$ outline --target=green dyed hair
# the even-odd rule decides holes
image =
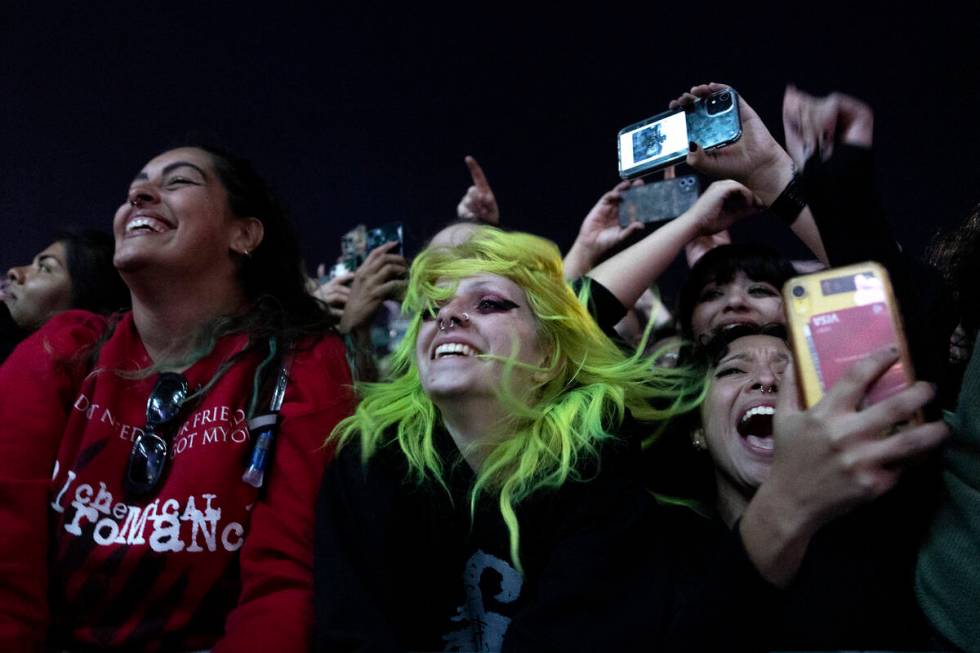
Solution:
[[[649,359],[637,354],[628,358],[601,330],[586,310],[587,284],[578,297],[563,279],[562,259],[556,245],[540,237],[483,226],[459,246],[429,248],[414,259],[402,311],[413,317],[405,337],[394,354],[391,378],[387,382],[357,384],[361,400],[354,414],[339,423],[328,440],[340,446],[357,439],[365,464],[380,447],[399,445],[414,482],[435,481],[446,487],[444,476],[447,462],[440,457],[433,442],[440,420],[438,410],[423,390],[415,357],[416,341],[424,314],[434,315],[439,305],[453,297],[460,279],[488,273],[510,279],[524,290],[537,322],[539,340],[549,356],[540,368],[516,361],[517,345],[510,358],[502,359],[503,370],[499,396],[505,406],[499,432],[511,434],[488,449],[470,492],[471,515],[481,492],[495,495],[510,535],[511,558],[519,570],[519,528],[514,507],[535,492],[559,487],[570,479],[581,480],[582,470],[597,467],[600,442],[612,438],[628,410],[635,419],[660,422],[697,406],[703,393],[704,376],[691,369],[653,369]],[[514,367],[533,369],[533,388],[509,389]]]

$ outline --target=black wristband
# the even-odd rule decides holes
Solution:
[[[798,217],[807,204],[799,178],[798,174],[794,174],[792,178],[784,189],[776,199],[769,207],[769,212],[787,225],[792,225]]]

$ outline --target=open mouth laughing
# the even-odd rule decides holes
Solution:
[[[474,348],[464,343],[458,342],[444,342],[435,347],[431,357],[433,360],[451,357],[471,357],[476,356],[479,352]]]
[[[162,233],[173,229],[174,225],[156,216],[145,214],[132,216],[127,222],[125,228],[125,233],[127,236],[134,235],[153,234]]]
[[[764,404],[750,407],[739,418],[736,425],[737,430],[747,448],[755,453],[766,456],[771,456],[773,449],[773,419],[775,412],[774,406]]]

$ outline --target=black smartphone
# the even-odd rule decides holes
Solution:
[[[619,224],[624,227],[633,222],[655,223],[672,220],[687,211],[696,201],[700,194],[698,178],[694,175],[686,175],[680,177],[647,183],[641,186],[632,187],[622,192],[619,208]]]
[[[376,248],[390,242],[398,242],[398,247],[391,251],[399,255],[403,255],[403,227],[402,223],[389,223],[376,228],[368,229],[366,233],[366,240],[365,255],[369,253]]]
[[[683,161],[689,150],[689,142],[693,141],[706,151],[738,141],[742,133],[737,94],[734,89],[726,88],[704,98],[700,98],[686,109],[669,111],[628,126],[619,131],[617,141],[620,178],[633,179]]]

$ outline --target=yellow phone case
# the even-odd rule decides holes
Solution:
[[[894,346],[898,347],[900,358],[899,363],[907,385],[914,382],[914,374],[898,307],[887,271],[877,262],[865,262],[792,278],[786,282],[782,292],[798,382],[807,408],[818,403],[825,393],[821,377],[821,363],[826,367],[832,362],[820,361],[812,329],[820,327],[821,321],[832,322],[837,319],[838,312],[857,307],[885,305],[895,334]],[[850,352],[858,348],[864,356],[892,343],[882,341],[868,342],[865,350],[859,342],[845,343]],[[860,337],[859,333],[845,332],[838,337]],[[840,361],[833,361],[833,365],[841,366]]]

